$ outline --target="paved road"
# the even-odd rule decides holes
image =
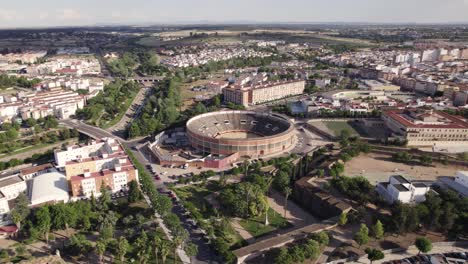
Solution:
[[[414,246],[413,246],[411,247],[410,247],[406,250],[401,252],[393,253],[389,253],[385,255],[384,259],[377,261],[371,262],[376,264],[394,260],[399,260],[414,256],[418,254],[419,250]],[[466,248],[450,246],[443,246],[433,245],[433,249],[427,254],[435,254],[455,252],[466,252]],[[363,264],[361,263],[367,264],[371,263],[367,258],[367,256],[364,256],[354,262],[349,262],[347,263],[358,264]]]
[[[147,87],[144,87],[139,90],[132,103],[126,112],[118,123],[113,126],[108,128],[107,131],[109,131],[113,133],[114,134],[125,135],[126,129],[135,117],[138,116],[141,110],[145,103],[145,99],[148,98],[149,94],[150,93],[152,89]]]

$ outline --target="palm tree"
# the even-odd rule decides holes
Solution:
[[[171,249],[171,243],[166,240],[161,240],[160,244],[159,245],[159,250],[161,255],[162,261],[163,264],[166,262],[166,258],[169,253]]]
[[[118,242],[118,255],[121,263],[124,263],[125,257],[125,255],[127,252],[129,245],[128,241],[122,236],[120,236]]]
[[[142,234],[136,241],[136,245],[138,250],[137,254],[139,258],[139,263],[143,263],[142,264],[146,263],[148,256],[149,248],[146,234],[143,230],[142,233]]]
[[[103,263],[103,257],[105,253],[106,249],[106,245],[104,241],[99,240],[96,244],[96,251],[99,256],[99,263]]]
[[[265,225],[267,226],[269,225],[268,216],[269,207],[268,198],[268,194],[269,196],[271,186],[273,182],[273,178],[272,176],[268,176],[266,180],[266,187],[267,185],[266,191],[267,197],[265,197],[265,216]]]
[[[249,162],[248,160],[244,160],[243,164],[244,166],[244,176],[246,177],[248,176],[248,172]]]
[[[160,250],[161,242],[161,238],[156,234],[153,239],[154,252],[155,256],[155,263],[158,264],[158,257]]]
[[[188,237],[188,232],[184,229],[182,229],[175,233],[173,237],[174,249],[174,263],[176,263],[177,259],[177,249],[182,246],[182,245],[184,242]]]
[[[292,189],[289,187],[285,187],[284,191],[285,195],[285,199],[284,212],[284,218],[286,218],[287,208],[288,199],[289,197],[292,193]]]

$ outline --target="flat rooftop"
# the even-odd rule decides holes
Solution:
[[[409,117],[408,113],[416,110],[389,110],[384,112],[385,115],[393,119],[402,125],[408,128],[431,128],[454,129],[468,129],[468,122],[460,116],[451,115],[441,111],[434,111],[433,114],[424,114],[427,116],[431,116],[438,119],[437,124],[434,124],[434,122],[426,122]]]
[[[3,188],[8,186],[13,185],[17,183],[25,181],[18,175],[17,176],[13,176],[9,178],[1,180],[0,181],[0,188]]]

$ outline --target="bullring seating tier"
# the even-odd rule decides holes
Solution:
[[[212,137],[217,137],[220,135],[231,132],[248,132],[256,134],[260,136],[272,136],[284,132],[291,126],[289,122],[281,117],[276,115],[246,111],[223,111],[219,112],[215,112],[201,115],[200,118],[193,118],[188,125],[191,129],[193,131],[199,134]]]

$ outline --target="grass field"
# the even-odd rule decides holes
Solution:
[[[284,218],[277,212],[270,208],[268,212],[268,216],[269,224],[268,226],[264,225],[265,220],[265,216],[263,215],[252,218],[247,219],[243,219],[239,222],[242,227],[247,231],[254,237],[258,237],[269,233],[276,230],[285,228],[291,225],[287,222],[285,218]]]
[[[342,130],[346,130],[350,131],[352,136],[357,136],[360,134],[348,123],[350,122],[342,121],[338,121],[334,122],[324,122],[326,126],[335,136],[339,136]]]

